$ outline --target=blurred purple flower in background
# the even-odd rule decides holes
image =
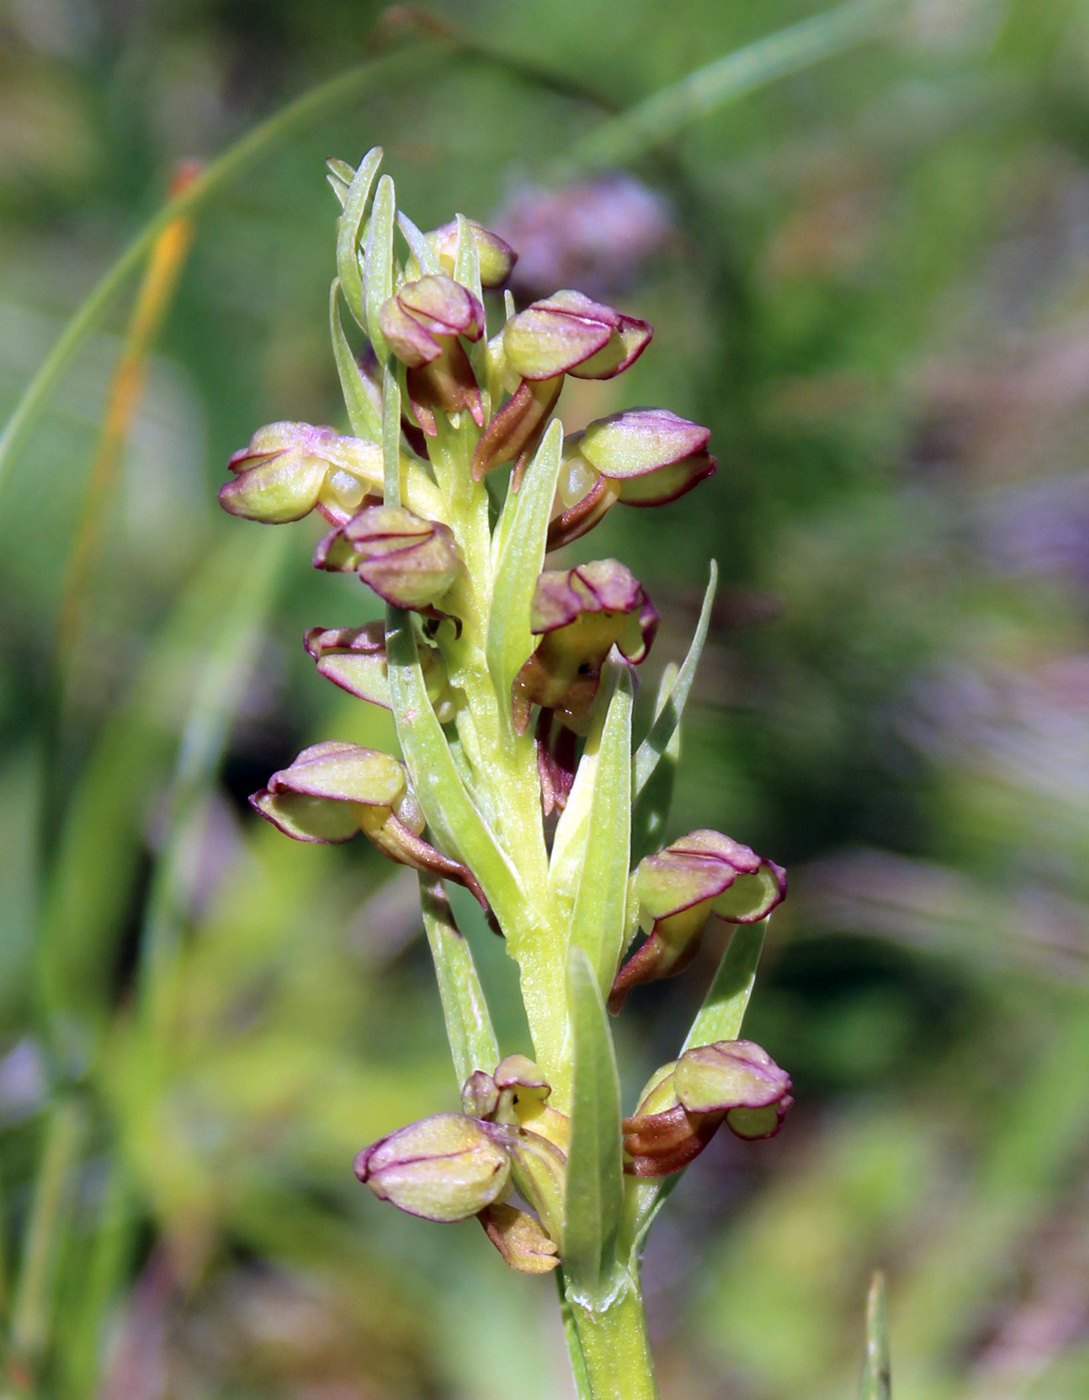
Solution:
[[[577,286],[592,297],[604,297],[627,289],[649,257],[669,243],[674,235],[672,213],[665,198],[629,175],[618,173],[552,190],[526,183],[516,187],[491,223],[498,233],[520,252],[509,284],[518,301],[530,301],[558,287]]]

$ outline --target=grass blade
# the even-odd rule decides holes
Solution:
[[[563,1253],[563,1268],[574,1289],[589,1301],[599,1298],[607,1282],[613,1258],[622,1202],[622,1178],[619,1083],[608,1019],[595,970],[583,950],[574,946],[568,960],[568,1003],[571,1011],[574,1048],[574,1068],[570,1148],[568,1156]]]
[[[68,560],[58,622],[58,667],[69,691],[72,679],[66,675],[83,627],[87,607],[89,583],[93,574],[106,511],[118,478],[125,440],[140,402],[145,378],[146,359],[169,310],[192,240],[194,228],[191,217],[181,217],[168,224],[155,240],[130,319],[121,353],[110,384],[105,413],[88,480],[82,513]],[[197,177],[194,167],[182,165],[175,176],[172,188],[180,193]]]
[[[845,4],[780,30],[717,59],[645,99],[617,117],[607,121],[579,143],[557,172],[558,180],[583,172],[624,165],[675,136],[685,127],[777,79],[799,72],[875,36],[894,8],[889,0],[851,0]]]
[[[251,130],[202,171],[187,189],[165,203],[140,231],[101,278],[71,318],[39,368],[0,435],[0,492],[14,463],[15,456],[86,337],[97,326],[115,295],[140,267],[165,229],[180,217],[192,215],[244,173],[306,127],[328,115],[362,100],[365,96],[388,82],[392,86],[416,76],[421,68],[444,55],[446,48],[432,40],[349,69],[306,93]]]
[[[890,1363],[886,1314],[884,1273],[877,1271],[873,1275],[868,1294],[866,1312],[866,1346],[863,1370],[859,1392],[859,1400],[890,1400],[891,1392]]]

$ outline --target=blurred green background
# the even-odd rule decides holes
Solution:
[[[300,634],[376,615],[357,583],[309,570],[317,522],[274,533],[225,518],[213,500],[229,454],[273,418],[341,422],[326,323],[335,209],[322,161],[384,144],[401,203],[424,229],[462,212],[506,230],[522,254],[519,297],[578,285],[654,322],[655,342],[631,373],[609,383],[569,383],[561,408],[569,428],[631,403],[659,403],[712,426],[719,474],[662,512],[616,511],[570,558],[618,554],[641,575],[664,618],[643,691],[687,645],[712,554],[725,578],[688,723],[672,834],[714,825],[789,867],[792,894],[776,918],[746,1030],[795,1074],[797,1105],[779,1139],[749,1146],[721,1134],[677,1189],[650,1243],[645,1280],[665,1400],[830,1400],[855,1393],[868,1271],[887,1269],[896,1400],[1066,1400],[1089,1392],[1089,12],[1082,0],[911,0],[875,38],[707,115],[597,184],[549,186],[556,164],[606,119],[712,59],[815,12],[787,0],[437,0],[428,8],[498,57],[444,55],[282,143],[199,212],[192,246],[109,491],[88,489],[131,292],[86,342],[0,495],[0,1294],[8,1394],[139,1400],[549,1399],[571,1395],[550,1281],[511,1275],[474,1223],[439,1229],[380,1206],[351,1176],[352,1154],[381,1133],[456,1101],[412,880],[364,847],[298,847],[250,815],[244,798],[304,743],[332,737],[388,746],[392,727],[315,676]],[[0,4],[0,411],[6,416],[77,304],[163,196],[179,158],[209,159],[290,98],[373,52],[379,5],[341,0],[3,0]],[[634,995],[618,1031],[628,1101],[653,1067],[673,1055],[720,947],[721,930],[686,976]],[[503,948],[459,901],[510,1050],[524,1045]],[[74,541],[102,509],[94,567],[73,574]],[[78,619],[66,650],[58,644],[64,607]]]

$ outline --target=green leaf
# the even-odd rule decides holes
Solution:
[[[683,1046],[683,1050],[721,1040],[739,1039],[744,1016],[754,986],[757,967],[765,939],[768,918],[754,924],[734,926],[732,935],[717,972]]]
[[[517,874],[467,791],[428,696],[418,657],[410,613],[392,606],[387,608],[386,638],[390,691],[399,742],[426,820],[440,847],[469,866],[483,887],[491,907],[504,927],[516,928],[525,923],[525,898]]]
[[[645,855],[661,848],[665,843],[666,828],[674,791],[676,773],[680,758],[681,746],[681,726],[678,722],[656,767],[647,781],[633,817],[631,861],[634,867]],[[674,688],[679,668],[671,662],[663,672],[656,701],[654,715],[655,721],[661,715]]]
[[[576,892],[568,946],[582,949],[592,966],[602,998],[609,995],[625,940],[629,869],[632,686],[625,667],[617,672],[598,749],[593,791],[587,824],[583,859]]]
[[[574,1049],[574,1075],[562,1253],[564,1271],[576,1291],[592,1302],[603,1293],[613,1266],[622,1199],[622,1174],[619,1082],[607,1014],[594,969],[582,948],[572,947],[568,961],[568,1000]]]
[[[533,650],[531,611],[536,584],[544,563],[547,528],[560,466],[563,435],[562,424],[557,420],[550,425],[517,493],[509,493],[497,532],[501,539],[496,568],[486,647],[489,668],[503,714],[508,715],[511,687],[516,675]]]
[[[498,1044],[483,991],[468,942],[458,928],[441,880],[430,878],[421,873],[419,879],[424,924],[434,963],[449,1042],[459,1089],[477,1068],[492,1072],[500,1058]]]
[[[394,181],[387,175],[383,175],[379,181],[375,194],[367,236],[365,263],[365,285],[363,289],[363,310],[366,330],[380,363],[384,364],[390,355],[379,325],[379,313],[384,302],[392,295],[394,258],[393,236],[396,217],[396,203]]]
[[[352,430],[356,436],[366,440],[381,441],[382,428],[380,416],[366,389],[362,375],[344,332],[339,305],[340,280],[334,279],[331,285],[329,311],[332,346],[340,383]]]
[[[349,308],[360,327],[364,325],[363,291],[358,254],[361,233],[373,184],[383,157],[382,147],[374,147],[364,158],[355,173],[348,188],[342,213],[337,220],[336,261],[338,276]]]
[[[884,1274],[878,1271],[873,1274],[868,1294],[866,1313],[866,1349],[858,1400],[890,1400],[891,1393],[890,1362],[886,1315]]]
[[[687,654],[681,666],[668,699],[636,753],[633,762],[633,790],[635,801],[635,823],[647,825],[649,819],[641,813],[640,807],[647,784],[666,753],[680,724],[707,636],[718,577],[717,563],[711,560],[709,579],[695,633]]]

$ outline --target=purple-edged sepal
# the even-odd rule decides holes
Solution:
[[[391,1134],[358,1155],[355,1162],[356,1176],[378,1195],[408,1212],[444,1223],[477,1215],[488,1236],[511,1268],[528,1273],[545,1273],[559,1265],[569,1119],[546,1106],[550,1088],[536,1065],[520,1054],[503,1059],[492,1074],[476,1069],[462,1088],[463,1114],[439,1114]],[[513,1188],[537,1215],[505,1204]]]
[[[420,611],[432,608],[454,584],[459,566],[453,535],[448,526],[422,518],[403,507],[378,505],[367,508],[321,540],[314,556],[315,567],[337,572],[354,572],[385,601],[397,606]]]
[[[403,765],[389,755],[348,743],[330,741],[307,747],[289,767],[273,774],[266,787],[249,798],[254,809],[288,836],[305,842],[340,843],[362,832],[386,856],[398,863],[451,880],[468,888],[487,911],[488,906],[478,881],[468,867],[436,850],[421,835],[426,823],[413,793],[409,790]]]
[[[387,709],[391,709],[384,624],[378,620],[356,628],[324,629],[318,627],[310,629],[304,636],[305,649],[316,662],[319,673],[353,695]],[[418,652],[427,692],[440,723],[450,723],[456,716],[456,699],[448,677],[446,666],[438,649],[418,640]]]
[[[482,288],[494,289],[502,287],[509,278],[518,256],[508,243],[497,234],[471,219],[464,219],[463,224],[476,247]],[[456,219],[425,235],[445,274],[453,277],[457,254],[459,227]]]
[[[711,912],[732,923],[754,923],[765,917],[786,897],[786,872],[774,862],[757,856],[749,847],[713,830],[699,829],[640,861],[636,876],[641,922],[650,936],[618,973],[609,1000],[609,1009],[616,1015],[632,987],[682,972],[698,951],[705,923]]]
[[[445,1224],[473,1217],[510,1192],[511,1163],[509,1154],[483,1123],[460,1113],[442,1113],[401,1128],[361,1152],[354,1161],[354,1174],[378,1196],[411,1214]]]
[[[790,1078],[761,1047],[748,1040],[717,1042],[687,1050],[678,1061],[662,1067],[646,1086],[636,1114],[622,1122],[627,1173],[643,1177],[662,1177],[682,1169],[698,1156],[722,1124],[744,1141],[774,1137],[792,1103]]]
[[[457,337],[478,341],[485,328],[485,310],[477,298],[464,287],[445,274],[432,274],[404,284],[399,291],[382,305],[379,316],[381,330],[392,351],[407,366],[406,388],[418,424],[429,437],[437,432],[435,410],[451,414],[467,410],[479,426],[483,426],[483,408],[480,392],[466,352]]]
[[[550,523],[547,549],[556,549],[588,533],[617,501],[634,506],[653,506],[675,500],[715,471],[715,458],[706,450],[711,431],[663,409],[631,409],[594,422],[583,431],[567,436],[557,493],[561,511]]]
[[[564,375],[587,379],[608,379],[622,372],[643,352],[654,334],[649,324],[596,302],[578,292],[562,290],[510,317],[502,334],[502,356],[506,370],[518,384],[511,398],[491,419],[473,454],[473,477],[478,480],[495,467],[515,461],[515,483],[539,443],[561,392]]]
[[[646,657],[659,619],[640,582],[621,562],[611,559],[583,564],[569,570],[543,572],[538,579],[531,610],[531,631],[542,638],[537,648],[518,673],[511,692],[515,727],[524,734],[533,703],[556,713],[569,726],[587,716],[598,691],[603,663],[614,644],[629,663],[638,664]]]
[[[503,335],[507,367],[517,375],[529,381],[544,381],[563,374],[590,379],[606,379],[619,374],[640,356],[652,338],[653,330],[645,321],[627,316],[576,291],[562,290],[514,315],[507,323]]]
[[[269,524],[299,520],[316,508],[335,524],[344,521],[370,497],[382,499],[382,452],[378,444],[338,434],[332,428],[294,422],[277,422],[257,430],[247,447],[233,454],[228,465],[234,476],[219,491],[220,505],[231,514]]]

